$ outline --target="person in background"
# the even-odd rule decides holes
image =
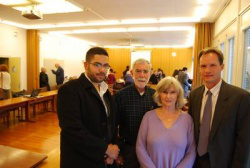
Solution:
[[[134,80],[132,76],[130,71],[127,71],[126,75],[124,76],[125,86],[125,87],[130,85],[134,83]]]
[[[113,69],[110,69],[109,72],[107,79],[107,84],[114,84],[116,81],[116,79]]]
[[[190,93],[190,97],[189,114],[193,117],[194,123],[195,138],[197,146],[197,155],[194,167],[197,168],[227,168],[231,167],[236,168],[249,168],[250,166],[250,114],[250,93],[240,88],[228,84],[221,79],[221,72],[224,68],[223,59],[223,54],[220,50],[213,48],[206,48],[201,50],[198,56],[200,74],[203,80],[204,84]]]
[[[158,71],[158,76],[157,74],[158,81],[159,81],[165,77],[165,75],[162,69],[159,68]]]
[[[178,76],[178,80],[183,88],[184,92],[184,97],[187,99],[189,91],[190,84],[189,84],[188,80],[189,78],[187,72],[187,67],[183,67],[182,71],[179,71]]]
[[[177,79],[178,79],[178,76],[179,70],[175,69],[172,75],[174,77]]]
[[[10,97],[11,81],[11,77],[9,73],[8,66],[4,64],[1,64],[0,67],[0,87],[2,91],[2,99],[9,99]]]
[[[121,154],[120,158],[120,162],[124,161],[122,166],[125,168],[139,168],[140,166],[136,156],[135,147],[138,132],[139,128],[142,118],[146,112],[157,107],[153,100],[153,95],[155,90],[147,86],[150,77],[151,71],[151,65],[147,60],[143,59],[139,59],[134,61],[132,67],[131,74],[134,80],[134,84],[128,86],[116,93],[114,97],[118,110],[119,135],[120,143]]]
[[[131,68],[129,67],[131,66],[126,66],[126,68],[123,72],[123,79],[129,70]]]
[[[116,166],[114,162],[119,153],[119,149],[117,145],[117,125],[115,108],[113,99],[108,89],[108,85],[104,82],[109,68],[110,67],[108,63],[109,59],[107,51],[104,49],[99,47],[95,47],[88,50],[86,54],[86,58],[84,64],[85,72],[78,79],[69,81],[60,87],[58,93],[58,99],[57,103],[59,123],[61,130],[61,155],[60,160],[61,168],[108,168]]]
[[[51,70],[53,74],[57,75],[56,76],[56,81],[57,85],[59,85],[63,84],[64,80],[64,71],[62,67],[57,63],[56,62],[55,67],[57,68],[56,72],[55,70]]]
[[[50,89],[49,81],[48,76],[46,73],[47,69],[46,71],[46,68],[42,67],[41,70],[39,77],[40,79],[40,88],[45,87],[47,87],[48,92]]]
[[[138,159],[142,168],[174,168],[178,167],[183,168],[192,168],[196,156],[194,134],[193,122],[191,116],[187,113],[183,112],[181,109],[187,101],[184,98],[184,93],[182,87],[178,81],[173,77],[165,77],[158,83],[154,97],[155,101],[160,107],[151,111],[147,112],[144,116],[139,130],[136,147],[136,151]]]
[[[158,82],[157,73],[158,75],[157,71],[153,71],[153,72],[150,78],[149,82],[152,84],[157,84]]]

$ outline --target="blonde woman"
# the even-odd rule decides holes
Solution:
[[[184,92],[179,82],[173,77],[165,77],[158,83],[156,91],[154,95],[154,100],[160,107],[151,111],[147,112],[144,116],[139,130],[136,147],[136,151],[138,159],[142,168],[192,168],[196,156],[195,147],[193,126],[193,122],[191,116],[180,110],[186,102],[184,98]]]

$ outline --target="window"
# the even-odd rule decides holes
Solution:
[[[220,49],[222,52],[224,56],[225,57],[224,53],[225,54],[224,42],[220,44]],[[224,75],[224,71],[221,72],[221,77],[225,76]]]
[[[243,72],[243,88],[249,91],[250,93],[250,29],[249,27],[246,31],[245,35],[245,39],[244,54],[244,64],[243,69],[244,67]]]
[[[232,76],[233,74],[232,75],[233,70],[232,72],[233,68],[233,59],[234,55],[233,57],[234,53],[234,38],[230,38],[229,41],[229,50],[228,54],[229,52],[228,57],[228,73],[227,80],[230,85],[232,82]]]
[[[224,42],[220,44],[220,49],[224,55]]]

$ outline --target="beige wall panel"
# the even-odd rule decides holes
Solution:
[[[245,10],[249,5],[250,7],[250,0],[240,0],[241,4],[240,7],[240,11],[241,11]]]
[[[250,27],[250,8],[242,15],[241,24],[241,30],[243,30],[249,27]]]
[[[9,60],[9,72],[11,76],[11,91],[16,92],[20,91],[21,89],[21,81],[20,77],[21,73],[20,74],[21,70],[21,61],[20,57],[10,57]]]

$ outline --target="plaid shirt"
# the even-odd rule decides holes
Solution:
[[[156,105],[153,100],[153,95],[155,92],[155,90],[151,88],[148,87],[147,86],[143,95],[140,95],[136,88],[134,84],[131,85],[123,89],[116,94],[114,98],[118,109],[119,132],[119,135],[121,140],[125,140],[127,144],[135,145],[136,140],[140,125],[140,124],[145,113],[155,108],[157,106]]]

